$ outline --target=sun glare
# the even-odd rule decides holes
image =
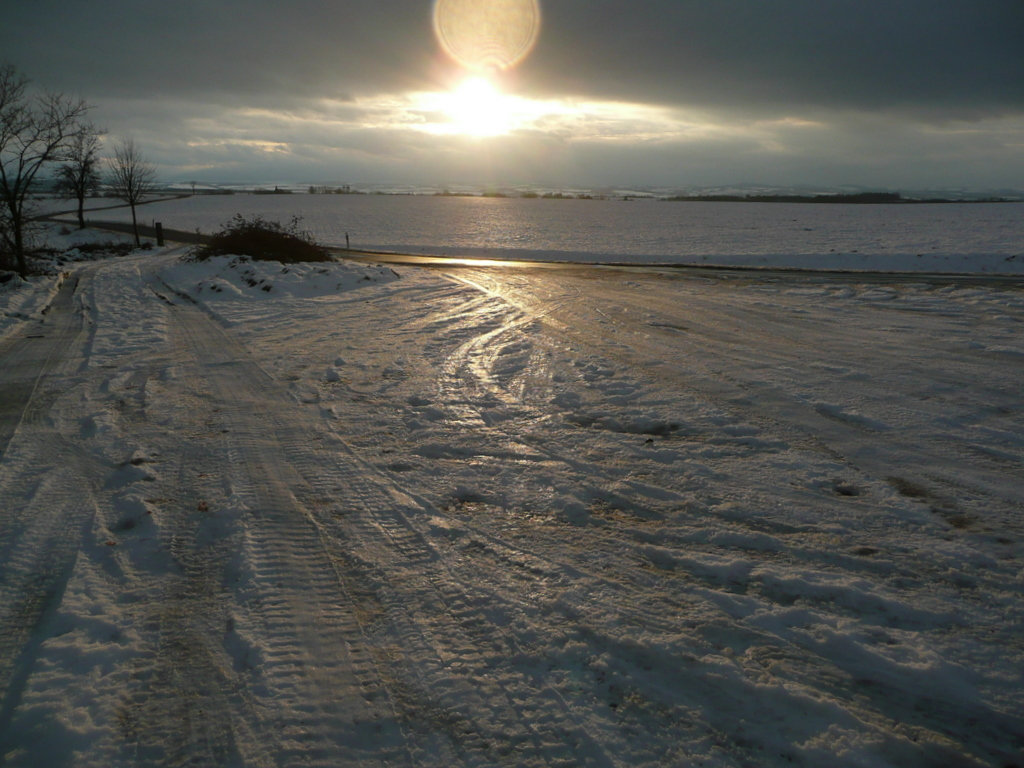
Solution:
[[[470,70],[480,72],[502,71],[514,67],[529,54],[537,40],[540,27],[540,8],[537,0],[436,0],[434,8],[434,30],[439,41],[447,53],[462,66]]]
[[[560,98],[539,98],[503,91],[501,78],[473,75],[451,86],[449,90],[421,91],[364,102],[367,115],[374,115],[376,120],[362,124],[366,127],[412,130],[439,136],[486,139],[514,136],[523,140],[564,142],[568,140],[609,143],[690,141],[736,134],[736,129],[711,121],[703,114],[682,112],[656,106],[622,102],[602,102]]]
[[[516,127],[518,120],[515,99],[502,93],[491,81],[483,77],[470,77],[457,86],[448,96],[445,112],[455,133],[480,137],[495,136],[508,133]]]

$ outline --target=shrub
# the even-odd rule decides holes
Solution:
[[[283,263],[331,261],[331,257],[327,249],[315,242],[310,234],[299,229],[300,217],[293,217],[287,225],[265,220],[258,214],[249,219],[237,213],[219,232],[211,236],[206,244],[193,249],[192,256],[199,261],[221,255],[244,255],[256,260],[278,261]]]

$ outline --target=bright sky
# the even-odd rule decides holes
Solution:
[[[7,9],[0,31],[0,55],[42,87],[78,94],[96,106],[92,118],[115,136],[132,135],[167,180],[581,186],[649,186],[682,188],[752,184],[991,190],[1024,187],[1024,3],[1019,0],[715,0],[648,0],[642,3],[601,0],[395,0],[383,3],[247,0],[179,0],[169,3],[110,0],[32,0]]]

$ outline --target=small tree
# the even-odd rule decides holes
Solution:
[[[12,256],[19,273],[24,277],[28,271],[26,253],[26,226],[31,216],[29,201],[39,171],[48,163],[62,159],[72,137],[78,132],[80,122],[89,108],[84,101],[52,93],[45,93],[33,97],[28,90],[28,80],[11,65],[0,66],[0,245]]]
[[[59,167],[57,175],[57,189],[65,197],[78,199],[78,220],[80,229],[85,229],[84,206],[86,197],[97,192],[100,180],[100,151],[102,144],[99,131],[90,123],[85,123],[71,139],[66,155],[66,161]]]
[[[155,187],[156,171],[155,166],[146,160],[131,138],[124,138],[114,147],[114,156],[111,160],[111,188],[116,197],[126,202],[131,208],[133,229],[136,246],[141,245],[136,216],[136,207]]]

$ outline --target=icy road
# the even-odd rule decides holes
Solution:
[[[1003,766],[1024,764],[1024,290],[999,284],[571,269],[289,267],[228,262],[181,264],[173,254],[92,263],[69,274],[43,317],[19,323],[0,343],[0,760],[8,766]]]

